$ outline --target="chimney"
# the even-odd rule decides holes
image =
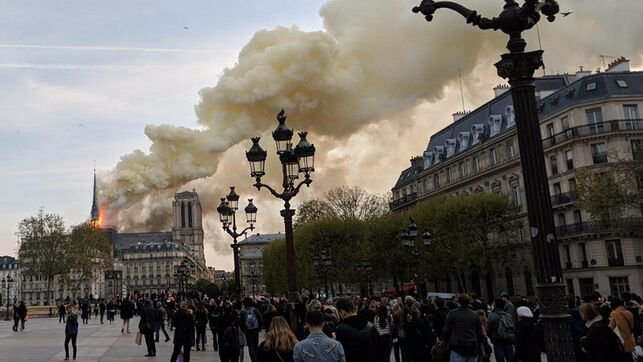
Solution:
[[[493,88],[494,93],[494,97],[497,97],[501,95],[509,90],[509,85],[504,84],[500,84]]]
[[[579,69],[580,70],[576,72],[576,78],[574,79],[578,80],[584,77],[591,75],[591,71],[587,71],[583,70],[583,66],[580,66]]]
[[[630,60],[626,58],[622,56],[609,63],[607,67],[606,72],[630,72]]]
[[[465,112],[457,112],[452,114],[453,120],[455,122],[459,120],[464,117],[467,113]]]
[[[412,158],[411,159],[411,166],[419,171],[420,170],[422,169],[423,165],[423,158],[420,156],[416,156]]]

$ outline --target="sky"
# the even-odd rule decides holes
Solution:
[[[269,153],[267,181],[276,184],[277,162],[268,132],[277,125],[273,117],[283,106],[296,130],[311,129],[309,139],[318,149],[317,166],[311,187],[302,191],[294,205],[340,185],[358,185],[373,193],[387,193],[412,156],[421,154],[431,134],[451,123],[451,113],[462,110],[457,68],[461,70],[466,110],[473,109],[491,98],[493,86],[504,82],[496,76],[493,64],[504,49],[505,38],[498,33],[476,31],[452,14],[440,14],[431,25],[410,12],[414,0],[367,0],[188,1],[2,1],[0,44],[0,185],[0,255],[15,255],[17,223],[41,209],[62,215],[68,226],[86,221],[91,207],[93,167],[97,169],[105,207],[114,210],[110,221],[124,231],[167,231],[173,192],[196,189],[205,208],[206,262],[217,268],[231,269],[230,239],[221,231],[214,209],[229,185],[236,185],[243,199],[253,197],[259,210],[257,232],[274,233],[283,230],[279,203],[265,191],[254,191],[243,152],[248,148],[250,135],[263,135],[263,146]],[[643,1],[627,0],[613,4],[595,0],[560,1],[562,10],[575,12],[550,24],[542,21],[540,30],[548,72],[575,72],[581,65],[590,70],[601,66],[600,54],[629,57],[635,69],[642,66],[643,50],[640,45],[643,27],[635,17],[643,11]],[[500,7],[492,2],[468,1],[464,2],[490,15]],[[535,31],[525,34],[531,48],[538,45]]]

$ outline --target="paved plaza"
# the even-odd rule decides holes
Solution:
[[[101,324],[97,319],[91,319],[87,325],[79,324],[79,331],[77,343],[78,351],[77,360],[82,362],[101,361],[168,361],[171,355],[173,345],[171,340],[165,343],[161,332],[161,342],[157,343],[157,358],[145,358],[146,350],[144,340],[141,346],[135,344],[134,340],[139,318],[135,317],[130,322],[132,334],[120,334],[121,320],[117,318],[114,324]],[[64,357],[64,324],[59,324],[57,318],[35,318],[27,321],[26,328],[23,332],[12,332],[12,322],[0,320],[0,362],[27,361],[62,361]],[[210,340],[210,333],[206,352],[193,350],[191,354],[191,361],[219,361],[218,352],[214,352]],[[249,361],[246,349],[245,354],[245,360]],[[71,355],[72,351],[71,342],[69,346]],[[169,331],[171,339],[173,332]]]

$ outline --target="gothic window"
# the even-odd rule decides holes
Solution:
[[[192,207],[192,203],[190,202],[189,201],[187,205],[188,211],[188,227],[193,227],[193,222]]]
[[[183,203],[181,203],[181,208],[180,206],[181,212],[181,227],[184,228],[186,224],[185,221],[186,221],[185,208],[185,204]]]

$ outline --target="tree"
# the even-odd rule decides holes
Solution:
[[[112,250],[109,240],[102,230],[91,223],[87,222],[75,226],[71,229],[69,251],[68,255],[71,268],[73,268],[73,273],[67,274],[73,284],[72,287],[72,292],[74,299],[82,283],[92,280],[100,274],[112,266]]]
[[[353,187],[343,186],[332,188],[321,197],[306,201],[299,206],[296,221],[297,226],[313,221],[325,218],[336,218],[344,220],[371,220],[389,212],[388,199],[387,195],[382,195],[370,194],[364,190],[356,186]]]
[[[46,213],[41,208],[37,215],[23,219],[18,225],[18,257],[23,276],[30,277],[42,277],[46,282],[46,303],[50,304],[52,289],[52,283],[55,277],[69,272],[70,266],[69,237],[65,230],[63,219],[60,215]]]
[[[432,235],[432,243],[427,252],[423,267],[427,275],[438,278],[447,272],[456,276],[460,290],[466,290],[465,273],[476,270],[488,271],[494,261],[504,257],[513,249],[526,244],[519,238],[520,222],[517,218],[518,208],[504,195],[489,193],[478,193],[470,195],[442,196],[430,199],[419,204],[411,213],[419,225],[427,229]]]
[[[638,209],[643,201],[643,196],[641,192],[643,177],[643,163],[640,159],[630,160],[617,159],[609,164],[611,168],[595,170],[589,168],[577,169],[576,174],[576,189],[578,200],[578,205],[583,209],[588,212],[593,220],[609,224],[622,216],[625,210],[632,208]]]

